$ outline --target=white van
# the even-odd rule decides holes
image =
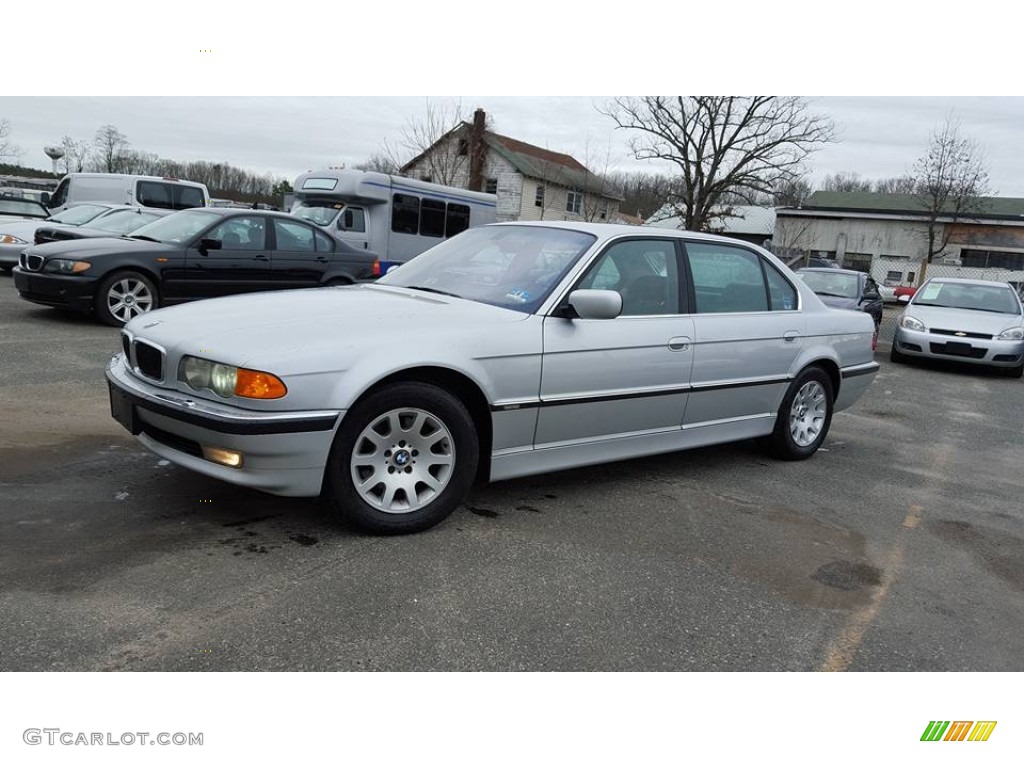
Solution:
[[[206,186],[200,183],[180,180],[176,178],[104,173],[72,173],[65,176],[51,195],[48,207],[51,213],[58,213],[69,206],[83,202],[100,202],[176,210],[208,206],[210,197]]]

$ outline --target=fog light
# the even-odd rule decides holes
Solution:
[[[206,446],[202,446],[202,450],[204,458],[210,461],[234,468],[240,468],[243,464],[243,453],[236,451]]]

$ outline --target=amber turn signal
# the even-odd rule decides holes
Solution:
[[[238,367],[234,392],[238,396],[256,399],[276,399],[285,396],[287,389],[283,382],[275,376],[268,373],[240,368]]]

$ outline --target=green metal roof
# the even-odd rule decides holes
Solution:
[[[927,210],[924,200],[916,195],[861,192],[841,192],[817,191],[805,200],[800,208],[804,210],[829,210],[919,215],[925,214]],[[981,197],[978,209],[960,218],[981,219],[1013,219],[1024,217],[1024,198],[994,197]]]

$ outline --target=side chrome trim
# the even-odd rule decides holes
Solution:
[[[777,415],[773,413],[762,413],[758,414],[726,418],[689,424],[685,424],[681,427],[684,430],[717,426],[758,419],[773,418]]]

